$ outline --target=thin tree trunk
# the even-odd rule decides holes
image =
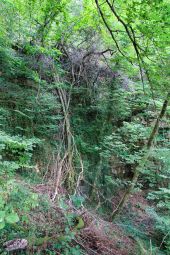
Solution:
[[[156,121],[149,138],[147,144],[145,153],[143,157],[139,162],[136,168],[135,168],[133,177],[129,186],[127,190],[120,201],[117,207],[113,212],[112,215],[112,219],[116,219],[114,218],[118,215],[125,205],[125,204],[129,198],[138,180],[138,179],[140,172],[140,171],[145,165],[152,149],[152,145],[155,138],[157,134],[159,128],[159,124],[161,120],[164,116],[167,108],[170,97],[170,92],[168,92],[167,96],[164,102],[160,113]]]

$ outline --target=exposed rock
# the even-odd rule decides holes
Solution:
[[[25,249],[27,247],[28,243],[29,242],[25,239],[13,239],[15,240],[11,240],[4,243],[3,246],[4,247],[6,251],[11,251]]]

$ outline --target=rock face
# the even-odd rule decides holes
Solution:
[[[11,240],[4,243],[3,246],[4,247],[6,251],[11,251],[25,249],[27,247],[28,243],[29,242],[25,239],[14,239],[16,240]]]

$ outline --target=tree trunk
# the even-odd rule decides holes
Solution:
[[[137,167],[135,168],[133,177],[129,186],[127,190],[120,201],[116,209],[113,211],[112,215],[112,219],[116,219],[115,218],[120,212],[123,208],[125,204],[129,198],[138,180],[138,179],[140,172],[140,171],[145,165],[152,149],[152,145],[157,133],[159,128],[159,124],[161,120],[164,116],[167,108],[170,97],[170,92],[168,92],[167,96],[164,102],[160,113],[156,121],[149,138],[147,144],[145,153],[143,157],[138,163]]]

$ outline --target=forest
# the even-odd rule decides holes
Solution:
[[[0,0],[0,254],[5,255],[126,255],[170,255],[170,57],[170,0]]]

